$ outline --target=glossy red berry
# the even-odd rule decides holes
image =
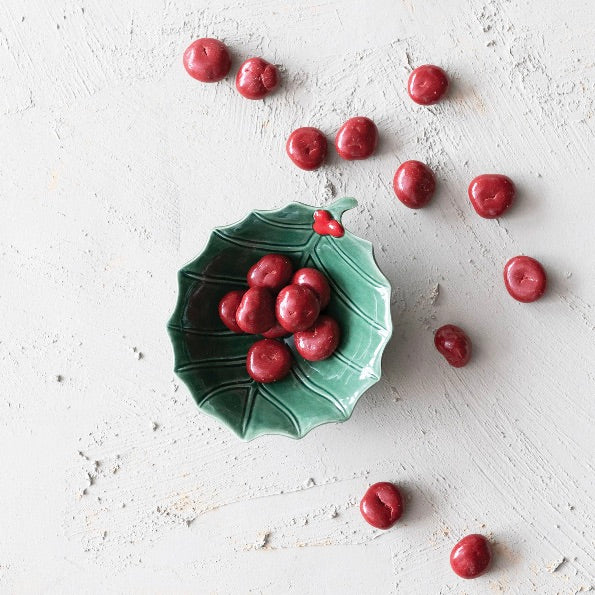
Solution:
[[[286,152],[295,165],[304,170],[310,171],[319,168],[325,160],[327,152],[327,139],[321,131],[315,128],[309,127],[295,129],[290,135],[286,144]]]
[[[355,117],[348,120],[342,125],[337,134],[335,140],[335,144],[336,150],[340,157],[346,160],[358,160],[365,159],[373,154],[376,148],[378,140],[378,131],[376,126],[373,121],[365,117]]]
[[[311,327],[318,317],[320,309],[320,303],[315,293],[308,287],[301,285],[290,285],[285,287],[279,292],[276,302],[276,317],[281,326],[291,333],[305,330]]]
[[[272,64],[258,57],[254,57],[247,60],[241,65],[236,76],[236,87],[239,93],[246,98],[253,100],[261,99],[273,91],[278,85],[279,80],[278,69]]]
[[[423,163],[415,160],[409,160],[400,165],[395,174],[393,181],[393,187],[396,195],[401,202],[406,206],[413,209],[418,209],[427,205],[434,193],[436,184],[434,175],[431,169]]]
[[[448,78],[445,72],[439,67],[432,65],[423,65],[413,70],[408,79],[408,93],[412,100],[421,105],[430,105],[439,101],[445,94],[448,88]]]
[[[250,287],[264,287],[276,293],[283,287],[289,283],[293,272],[293,266],[291,260],[286,256],[279,254],[267,254],[257,261],[249,270],[247,276],[247,282]]]
[[[247,333],[260,334],[270,329],[275,323],[274,295],[267,289],[262,287],[252,287],[245,292],[236,313],[236,318],[237,324],[241,330]]]
[[[536,260],[527,256],[517,256],[510,259],[506,264],[504,270],[504,280],[507,291],[515,300],[525,303],[529,303],[535,301],[541,297],[545,291],[547,283],[547,279],[545,271],[540,263]]]
[[[231,64],[231,59],[228,51],[225,45],[218,40],[210,38],[202,38],[193,42],[185,51],[183,57],[183,63],[186,70],[192,77],[202,82],[216,82],[221,80],[228,74]]]
[[[268,330],[262,333],[261,333],[263,337],[267,338],[272,339],[284,338],[289,336],[292,334],[287,331],[276,321],[274,325]]]
[[[309,287],[318,297],[320,304],[320,310],[324,310],[330,301],[330,287],[326,278],[319,270],[312,268],[302,268],[295,272],[292,278],[292,284],[303,285]]]
[[[332,355],[337,348],[340,341],[340,328],[335,319],[327,315],[321,315],[312,326],[304,331],[296,332],[294,336],[295,346],[299,354],[305,359],[309,361],[320,361],[326,359]]]
[[[470,339],[462,329],[454,325],[449,325],[441,326],[436,332],[434,338],[435,347],[444,357],[451,366],[459,368],[465,366],[470,359],[472,348]]]
[[[470,534],[459,541],[454,547],[450,555],[450,561],[451,567],[456,574],[462,578],[467,579],[473,579],[485,573],[490,565],[491,559],[491,550],[488,542],[484,536],[477,534]]]
[[[360,503],[360,511],[364,519],[371,525],[380,529],[387,529],[394,525],[399,519],[403,513],[404,507],[403,499],[399,490],[394,484],[387,482],[380,482],[372,485],[366,492]]]
[[[292,358],[290,349],[285,343],[272,339],[262,339],[251,346],[247,354],[246,367],[249,374],[255,381],[263,383],[269,383],[278,381],[287,376],[291,368]]]
[[[245,292],[244,290],[234,290],[224,295],[222,299],[220,300],[218,310],[220,318],[227,328],[236,333],[243,333],[242,329],[238,325],[236,319],[236,313]]]
[[[468,190],[468,195],[474,209],[481,217],[490,219],[499,217],[510,207],[513,202],[515,195],[515,187],[512,181],[506,176],[499,174],[483,174],[473,179],[470,184]]]

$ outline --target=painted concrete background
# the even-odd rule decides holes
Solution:
[[[578,593],[594,589],[595,207],[593,157],[595,153],[595,4],[591,1],[286,1],[278,0],[203,2],[186,0],[87,1],[3,0],[0,4],[0,342],[1,390],[0,591],[8,593],[401,593],[405,594]],[[393,284],[394,336],[385,354],[383,379],[361,399],[350,422],[318,428],[300,442],[272,436],[244,444],[198,410],[172,373],[172,352],[164,327],[175,302],[177,269],[201,250],[211,227],[234,222],[252,209],[279,207],[294,199],[321,205],[343,194],[358,197],[360,206],[345,217],[346,227],[374,243],[379,263]],[[235,91],[232,76],[217,85],[202,85],[185,74],[180,57],[191,40],[206,35],[222,38],[234,52],[234,70],[243,58],[257,54],[284,67],[282,88],[263,102],[248,102]],[[342,162],[333,151],[327,165],[314,174],[298,170],[284,154],[285,139],[294,127],[313,124],[332,137],[342,122],[355,114],[373,117],[382,135],[377,155],[365,162]],[[501,172],[513,178],[519,189],[517,205],[498,222],[479,219],[465,197],[469,180],[484,172]],[[387,532],[375,531],[361,520],[357,502],[369,484],[378,480],[395,480],[407,495],[408,510],[399,525]],[[396,167],[406,159],[426,160],[436,171],[440,186],[431,206],[417,213],[396,201],[390,184]],[[506,259],[522,252],[540,259],[550,275],[550,290],[540,302],[526,305],[511,300],[500,275]],[[453,544],[467,532],[483,532],[494,541],[495,563],[490,573],[474,582],[456,578],[447,561]],[[442,104],[425,109],[408,100],[405,81],[412,67],[426,63],[442,65],[452,77],[452,93]],[[474,339],[475,358],[465,369],[451,369],[433,347],[433,330],[445,322],[463,325]]]

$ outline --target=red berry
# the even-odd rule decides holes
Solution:
[[[246,367],[249,374],[255,381],[263,383],[269,383],[278,381],[287,376],[290,370],[292,361],[291,351],[285,343],[272,339],[262,339],[251,346],[247,354]]]
[[[261,333],[263,337],[267,338],[272,339],[282,338],[290,336],[291,333],[287,331],[276,321],[274,325],[270,329],[265,332]]]
[[[483,174],[473,179],[470,184],[468,190],[468,196],[475,210],[481,217],[490,219],[499,217],[508,209],[514,200],[515,192],[515,187],[512,181],[508,177],[498,174]]]
[[[470,534],[459,541],[454,547],[450,555],[450,563],[453,570],[460,577],[466,579],[473,579],[485,573],[489,566],[491,559],[491,553],[489,544],[484,536],[477,534]]]
[[[332,216],[328,211],[319,209],[314,212],[313,217],[314,219],[313,230],[320,235],[330,235],[337,238],[343,237],[345,231],[340,222],[332,218]]]
[[[434,337],[434,342],[437,349],[445,358],[450,365],[457,368],[465,366],[468,362],[471,356],[472,347],[470,339],[462,329],[454,325],[444,325],[437,330]]]
[[[288,331],[292,333],[305,330],[312,326],[318,317],[320,309],[320,304],[318,299],[313,291],[307,287],[300,285],[289,285],[282,289],[277,296],[276,305],[276,316],[279,323]]]
[[[431,169],[421,162],[413,160],[409,160],[400,165],[395,174],[393,181],[393,187],[396,195],[403,204],[408,207],[414,209],[418,209],[424,207],[430,200],[434,192],[436,183],[434,175]]]
[[[403,500],[400,491],[394,484],[387,482],[380,482],[372,485],[366,492],[360,503],[360,510],[363,517],[370,525],[380,529],[387,529],[394,525],[402,515],[404,508]]]
[[[330,301],[330,287],[326,278],[321,272],[313,268],[302,268],[295,272],[292,278],[292,284],[303,285],[309,287],[318,297],[320,304],[320,310],[324,310]]]
[[[238,325],[236,319],[236,313],[245,292],[244,290],[233,290],[224,295],[222,299],[220,300],[218,310],[220,318],[227,328],[236,333],[243,333],[242,329]]]
[[[183,57],[183,63],[186,70],[192,77],[202,82],[216,82],[222,79],[228,74],[231,65],[231,61],[229,53],[225,45],[221,42],[215,39],[209,38],[202,38],[193,42],[185,51]]]
[[[295,165],[302,169],[307,171],[314,170],[321,166],[326,157],[327,151],[327,139],[321,131],[315,128],[309,127],[295,129],[290,135],[286,144],[286,152]]]
[[[414,102],[423,105],[430,105],[439,101],[444,95],[448,88],[448,79],[446,73],[439,67],[432,65],[423,65],[413,70],[408,79],[408,91],[409,95]]]
[[[241,66],[236,76],[236,87],[239,93],[246,98],[253,100],[262,99],[276,88],[278,84],[278,70],[274,65],[258,57],[247,59]]]
[[[532,302],[540,298],[545,291],[547,282],[546,274],[541,264],[536,260],[527,256],[517,256],[510,259],[506,264],[504,270],[504,282],[509,294],[515,299],[521,302],[527,303]]]
[[[337,134],[335,140],[335,147],[340,157],[346,160],[358,160],[365,159],[372,155],[377,146],[378,136],[378,131],[376,126],[373,121],[365,117],[355,117],[348,120],[342,125]]]
[[[260,334],[270,329],[275,323],[274,302],[274,298],[272,294],[268,289],[260,287],[251,287],[243,296],[236,313],[236,320],[240,329],[245,332],[255,334]]]
[[[339,343],[341,334],[339,326],[335,319],[327,315],[321,315],[316,321],[313,326],[304,331],[296,332],[294,336],[295,346],[299,354],[305,359],[309,361],[318,361],[326,359],[332,355],[336,349]]]
[[[249,269],[247,276],[247,282],[250,287],[264,287],[276,293],[283,287],[289,283],[293,272],[293,265],[288,257],[278,254],[268,254],[263,257]]]

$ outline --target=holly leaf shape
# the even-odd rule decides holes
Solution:
[[[278,210],[251,212],[245,219],[233,225],[214,229],[203,252],[178,272],[179,292],[176,308],[168,324],[168,331],[174,348],[175,372],[188,387],[200,410],[219,419],[243,439],[249,440],[264,434],[280,434],[299,439],[316,426],[330,422],[342,422],[349,418],[359,397],[380,378],[382,353],[392,333],[390,309],[390,284],[375,262],[371,243],[348,232],[339,238],[315,233],[312,227],[315,208],[301,203],[292,203]],[[313,266],[325,274],[331,287],[331,301],[326,311],[340,323],[342,337],[338,349],[330,358],[317,362],[305,361],[295,350],[291,338],[287,340],[294,354],[294,362],[289,377],[275,383],[263,384],[250,379],[245,365],[248,348],[261,337],[236,334],[228,330],[218,318],[218,303],[224,294],[234,289],[247,288],[246,274],[251,265],[268,252],[288,255],[296,268]],[[340,223],[343,212],[358,205],[353,198],[343,198],[324,208]]]

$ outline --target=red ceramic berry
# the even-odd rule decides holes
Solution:
[[[462,578],[467,579],[473,579],[485,573],[489,566],[491,559],[491,553],[489,544],[484,536],[477,534],[471,534],[460,540],[454,547],[450,555],[450,561],[451,567],[456,574]]]
[[[241,66],[236,76],[236,87],[239,93],[246,98],[253,100],[262,99],[276,88],[278,84],[278,70],[274,65],[258,57],[247,59]]]
[[[313,216],[314,222],[312,227],[315,232],[321,235],[330,235],[337,238],[343,237],[345,230],[340,222],[332,218],[332,216],[328,211],[319,209],[314,212]]]
[[[394,525],[402,515],[404,508],[403,500],[400,491],[394,484],[387,482],[380,482],[372,485],[365,494],[360,503],[360,510],[363,517],[370,525],[380,529],[387,529]]]
[[[371,156],[376,148],[378,140],[378,131],[376,126],[373,121],[365,117],[354,117],[345,122],[341,127],[338,132],[335,139],[335,144],[336,150],[340,157],[346,160],[361,160]]]
[[[532,302],[540,298],[545,291],[547,282],[546,274],[541,264],[536,260],[527,256],[517,256],[510,259],[506,264],[504,270],[504,280],[507,291],[513,298],[521,302],[528,303]]]
[[[431,169],[423,163],[415,160],[409,160],[400,165],[395,174],[393,181],[393,187],[396,195],[401,202],[406,206],[413,209],[418,209],[424,207],[430,200],[434,192],[436,183],[434,175]]]
[[[243,296],[236,313],[236,318],[237,324],[242,331],[254,334],[260,334],[270,329],[275,323],[274,296],[268,289],[260,287],[251,287]]]
[[[287,331],[276,321],[274,325],[270,329],[265,332],[261,333],[263,337],[271,339],[275,339],[288,337],[291,333]]]
[[[462,329],[454,325],[444,325],[437,330],[434,337],[435,346],[451,366],[459,368],[465,366],[468,362],[471,356],[472,347],[470,339]]]
[[[414,102],[423,105],[430,105],[439,101],[445,94],[448,88],[448,79],[446,73],[439,67],[432,65],[424,65],[415,69],[410,75],[408,81],[408,91],[409,95]]]
[[[249,374],[255,381],[263,383],[269,383],[278,381],[287,376],[291,368],[292,358],[290,349],[285,343],[272,339],[262,339],[251,346],[247,354],[246,367]]]
[[[229,292],[220,300],[218,310],[220,318],[227,328],[236,333],[243,333],[242,329],[238,325],[236,319],[236,313],[245,292],[244,290],[234,290]]]
[[[321,315],[311,327],[304,331],[296,332],[294,336],[295,346],[299,354],[305,359],[309,361],[318,361],[326,359],[332,355],[337,348],[340,341],[340,328],[335,319],[327,315]]]
[[[295,165],[304,170],[310,171],[319,168],[325,160],[327,152],[327,139],[321,131],[315,128],[309,127],[295,129],[290,135],[286,144],[286,152]]]
[[[250,287],[264,287],[276,293],[283,287],[289,283],[293,272],[293,266],[289,258],[280,254],[268,254],[263,257],[249,269],[247,276],[247,282]]]
[[[228,74],[231,65],[231,61],[229,53],[225,45],[218,40],[210,38],[202,38],[195,41],[185,50],[183,58],[183,63],[186,70],[192,77],[202,82],[216,82],[221,80]]]
[[[303,285],[309,287],[318,297],[320,304],[320,310],[324,310],[330,301],[330,287],[326,278],[319,270],[312,268],[302,268],[295,272],[292,278],[292,284]]]
[[[305,330],[312,326],[318,317],[320,309],[320,304],[318,299],[313,291],[307,287],[300,285],[289,285],[282,289],[277,296],[276,305],[276,317],[281,326],[291,333]]]
[[[515,192],[515,187],[512,181],[506,176],[498,174],[483,174],[473,179],[470,184],[468,190],[468,196],[475,210],[481,217],[490,219],[499,217],[508,209],[514,200]]]

